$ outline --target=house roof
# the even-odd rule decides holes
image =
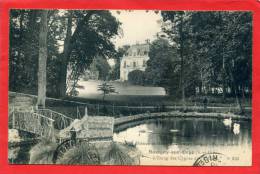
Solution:
[[[131,45],[129,49],[128,48],[126,55],[124,56],[142,56],[147,55],[149,51],[150,45],[149,43],[145,43],[141,44],[137,44]]]

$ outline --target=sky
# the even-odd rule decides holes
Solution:
[[[122,23],[121,26],[122,31],[123,35],[117,36],[114,38],[112,40],[117,48],[124,45],[130,45],[138,43],[144,43],[146,39],[150,39],[150,41],[153,41],[156,37],[156,33],[161,31],[161,26],[159,22],[157,22],[161,20],[161,15],[159,14],[154,13],[154,11],[150,11],[146,12],[145,10],[133,10],[129,12],[130,11],[122,10],[121,9],[120,14],[117,13],[118,10],[111,10],[112,15],[113,15]],[[60,53],[64,50],[62,45],[59,49]],[[61,40],[59,43],[61,46],[63,43]]]
[[[160,32],[161,25],[157,22],[161,19],[161,14],[157,14],[152,11],[147,12],[143,10],[125,11],[127,10],[120,11],[119,15],[116,11],[112,10],[112,14],[122,23],[121,27],[124,35],[118,36],[112,40],[117,48],[120,46],[127,44],[129,45],[137,43],[144,43],[146,39],[150,39],[150,41],[154,40],[156,36],[156,32]]]

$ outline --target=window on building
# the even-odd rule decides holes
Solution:
[[[126,68],[126,61],[124,61],[124,68]]]
[[[146,62],[147,61],[143,60],[143,67],[146,67]]]
[[[133,62],[133,67],[136,67],[136,62]]]
[[[139,48],[137,51],[137,55],[141,55],[141,50]]]

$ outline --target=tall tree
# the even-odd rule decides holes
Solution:
[[[118,31],[120,23],[109,11],[103,11],[75,10],[71,11],[65,10],[50,10],[49,12],[47,44],[48,50],[47,75],[47,95],[56,97],[65,95],[67,85],[69,85],[67,79],[67,71],[74,72],[73,76],[76,82],[78,78],[91,63],[94,57],[99,54],[106,58],[113,57],[116,52],[113,43],[109,40],[113,37],[118,34]],[[10,17],[10,64],[9,68],[10,72],[10,90],[28,93],[37,94],[37,85],[38,57],[39,41],[40,15],[39,10],[11,10]]]
[[[72,31],[72,15],[73,15],[72,11],[70,11],[68,12],[67,23],[66,36],[65,36],[63,52],[60,56],[59,58],[62,59],[61,64],[58,85],[59,92],[59,96],[64,96],[66,93],[66,86],[67,72],[69,57],[70,55]],[[75,35],[75,32],[74,33]]]
[[[148,84],[157,86],[161,86],[165,88],[167,93],[171,95],[177,94],[176,91],[178,85],[179,84],[175,82],[179,80],[179,68],[180,70],[179,58],[176,54],[176,51],[172,45],[171,46],[169,42],[167,39],[159,38],[157,39],[151,43],[149,54],[149,58],[150,58],[147,63],[147,67],[145,73],[145,83]]]
[[[39,50],[39,46],[40,10],[20,10],[14,9],[10,11],[10,30],[9,69],[9,89],[12,91],[34,94],[37,94],[37,79]],[[55,96],[57,87],[55,87],[57,77],[57,70],[60,63],[58,58],[59,52],[59,47],[58,41],[63,34],[63,27],[62,20],[57,20],[57,17],[59,14],[58,10],[53,10],[48,12],[48,33],[47,40],[48,50],[47,73],[47,95],[51,96]]]
[[[10,42],[9,57],[10,55],[9,64],[9,71],[10,85],[9,83],[10,90],[18,91],[22,92],[25,88],[29,88],[33,89],[36,88],[37,73],[36,67],[36,63],[38,56],[38,26],[35,25],[36,21],[35,18],[36,14],[31,10],[10,10]]]
[[[39,42],[39,66],[38,75],[38,94],[37,105],[44,108],[45,107],[46,91],[46,72],[47,54],[47,37],[48,27],[47,22],[48,14],[48,10],[42,10],[40,16],[41,21],[40,23]]]
[[[111,80],[115,80],[120,79],[120,68],[121,60],[129,48],[131,46],[127,45],[123,45],[123,46],[118,48],[117,51],[117,52],[114,58],[115,58],[115,65],[110,73],[109,78]]]
[[[99,70],[99,75],[98,79],[101,80],[106,81],[104,80],[108,80],[108,78],[109,72],[111,68],[109,64],[108,63],[107,59],[102,57],[103,56],[98,56],[94,59],[96,59],[96,65],[98,72]]]
[[[180,83],[182,98],[182,104],[184,109],[186,108],[185,95],[185,91],[186,85],[185,78],[184,73],[185,75],[185,62],[186,64],[184,52],[185,54],[190,53],[187,51],[185,51],[187,45],[188,33],[187,21],[189,21],[189,15],[187,12],[181,11],[162,11],[161,14],[163,18],[165,25],[162,30],[167,34],[168,37],[175,46],[177,49],[177,53],[180,58]]]
[[[105,57],[112,57],[116,52],[113,44],[110,40],[112,37],[118,34],[118,29],[120,24],[114,16],[108,11],[82,10],[84,11],[74,11],[70,13],[75,24],[71,27],[76,29],[74,31],[71,35],[71,31],[69,26],[65,40],[63,53],[61,56],[62,60],[60,76],[59,85],[60,92],[59,93],[61,97],[66,95],[66,86],[70,84],[67,83],[67,71],[70,66],[75,69],[72,71],[77,71],[79,77],[84,71],[91,63],[94,57],[98,55]],[[71,23],[72,22],[69,17],[67,22]]]
[[[203,55],[203,59],[207,61],[209,65],[207,70],[210,74],[208,84],[214,87],[222,86],[223,92],[223,100],[226,96],[226,88],[233,89],[231,95],[235,96],[236,100],[242,114],[243,112],[243,108],[240,99],[245,92],[245,85],[249,92],[251,88],[251,59],[252,43],[251,45],[252,37],[252,21],[251,14],[247,12],[198,12],[191,15],[191,30],[194,37],[194,42],[199,42],[200,44],[193,48]]]

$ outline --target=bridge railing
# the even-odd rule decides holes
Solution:
[[[13,113],[14,112],[33,112],[34,110],[34,106],[29,106],[31,107],[27,106],[9,106],[8,109],[9,115]]]
[[[35,112],[39,114],[47,117],[54,120],[54,128],[59,130],[63,129],[67,127],[71,124],[72,121],[73,123],[73,119],[62,114],[49,109],[36,109]]]
[[[9,123],[12,128],[22,130],[28,132],[33,133],[37,135],[44,136],[53,136],[54,132],[54,129],[53,124],[54,120],[50,118],[44,116],[37,113],[29,112],[19,112],[13,111],[9,116]]]

